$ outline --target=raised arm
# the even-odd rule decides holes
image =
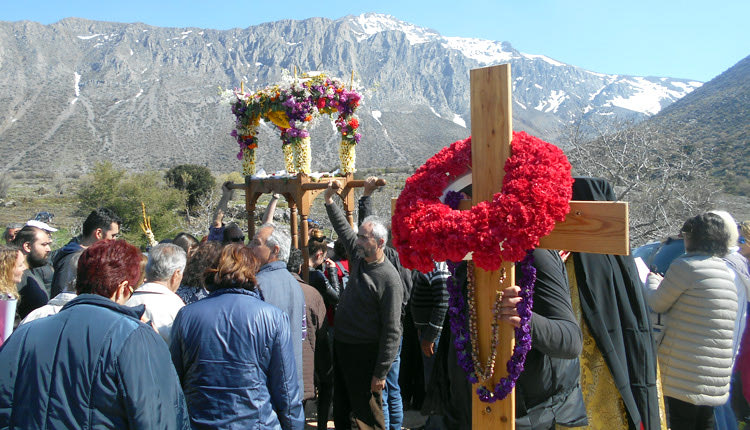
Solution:
[[[270,201],[267,207],[262,220],[262,224],[266,224],[269,223],[273,224],[275,211],[279,198],[279,194],[273,193]]]
[[[334,182],[338,185],[336,188],[341,189],[340,184],[336,181],[332,181],[331,181],[324,193],[324,197],[327,214],[335,231],[341,240],[348,254],[353,255],[354,246],[357,238],[357,235],[348,222],[343,212],[333,201],[333,196],[336,192],[333,186]]]
[[[228,185],[232,182],[228,181],[223,183],[221,188],[222,192],[222,195],[220,199],[214,212],[213,219],[211,227],[216,228],[222,227],[222,224],[225,213],[227,211],[228,203],[233,199],[234,190],[229,188]]]
[[[373,176],[366,178],[363,189],[363,193],[358,202],[358,225],[361,225],[364,219],[373,214],[371,194],[380,187],[377,183],[378,179],[377,177]]]

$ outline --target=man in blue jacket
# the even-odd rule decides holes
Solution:
[[[260,227],[249,245],[254,255],[258,260],[261,266],[256,276],[257,281],[264,301],[279,308],[287,314],[289,318],[291,336],[294,353],[300,392],[304,392],[303,373],[303,361],[302,357],[303,343],[307,334],[307,327],[304,294],[298,282],[289,272],[286,267],[289,256],[291,240],[287,233],[270,222]]]
[[[184,397],[166,344],[153,329],[140,321],[145,307],[140,306],[132,308],[124,306],[140,276],[141,251],[123,241],[105,240],[92,245],[80,255],[77,272],[77,297],[66,304],[58,314],[30,322],[19,327],[0,348],[0,428],[45,429],[72,428],[122,429],[190,429],[190,421]]]

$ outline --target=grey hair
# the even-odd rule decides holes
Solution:
[[[368,224],[368,223],[372,224],[372,235],[378,240],[382,239],[385,244],[388,240],[388,230],[383,221],[377,216],[372,215],[367,217],[362,221],[362,225]]]
[[[728,248],[732,248],[737,246],[737,242],[739,238],[739,234],[736,221],[731,214],[726,211],[720,210],[711,210],[707,212],[714,214],[718,216],[723,220],[727,234],[729,235],[728,244]]]
[[[150,249],[146,269],[146,278],[150,281],[166,281],[178,270],[184,272],[186,264],[186,252],[180,247],[170,243],[166,243],[156,245]]]
[[[272,223],[265,223],[259,227],[258,232],[261,229],[268,227],[272,229],[272,232],[266,240],[266,246],[272,249],[273,247],[277,246],[279,247],[278,260],[285,262],[287,262],[289,257],[290,252],[291,238],[287,230]]]

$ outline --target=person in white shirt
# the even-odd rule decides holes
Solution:
[[[146,267],[146,282],[138,288],[126,303],[127,306],[145,305],[144,317],[150,321],[156,330],[169,346],[171,339],[171,331],[173,322],[179,310],[183,307],[184,303],[175,292],[178,288],[181,282],[186,264],[186,253],[182,248],[173,244],[160,244],[151,248]]]

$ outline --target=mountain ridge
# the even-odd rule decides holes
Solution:
[[[2,172],[39,167],[54,172],[87,171],[94,161],[107,159],[132,170],[160,169],[182,163],[206,164],[215,171],[239,170],[236,144],[229,135],[234,123],[229,108],[218,104],[217,87],[234,87],[243,81],[249,90],[266,86],[293,70],[325,70],[347,82],[354,69],[353,85],[364,94],[360,113],[363,142],[358,150],[358,166],[367,167],[418,165],[445,145],[470,135],[468,71],[506,58],[513,65],[514,126],[554,142],[561,128],[578,116],[613,114],[645,119],[701,85],[697,81],[659,77],[640,77],[601,74],[563,63],[541,55],[520,53],[510,43],[446,36],[385,15],[365,14],[332,20],[325,18],[274,21],[240,29],[162,28],[139,23],[113,23],[69,17],[47,26],[29,21],[0,22],[0,155]],[[329,169],[337,166],[337,143],[333,128],[321,121],[313,126],[313,169]],[[280,145],[272,128],[262,126],[258,166],[270,171],[282,168]],[[492,52],[483,60],[469,57],[466,53]]]

